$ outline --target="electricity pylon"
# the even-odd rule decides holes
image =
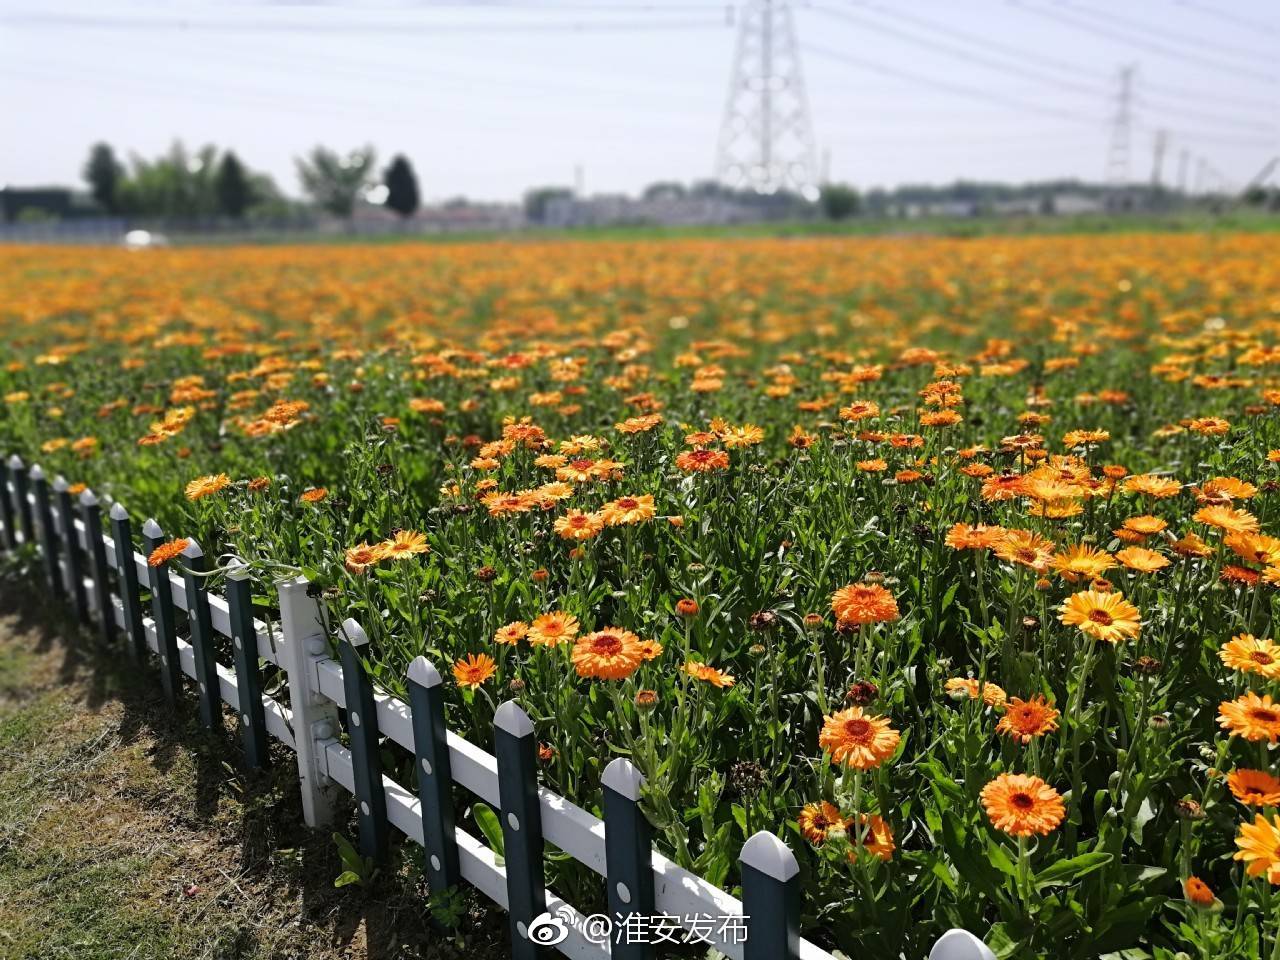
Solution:
[[[1107,182],[1113,186],[1123,186],[1129,184],[1131,130],[1133,118],[1132,108],[1133,88],[1133,81],[1136,68],[1132,64],[1121,67],[1118,76],[1118,87],[1116,101],[1116,109],[1112,119],[1111,137],[1107,156],[1106,173]]]
[[[748,0],[741,14],[726,106],[717,150],[716,177],[727,186],[752,189],[768,195],[787,188],[812,198],[817,196],[814,140],[791,9],[787,0]]]

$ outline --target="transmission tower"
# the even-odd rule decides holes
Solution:
[[[1115,186],[1123,186],[1129,183],[1131,129],[1133,118],[1132,112],[1133,82],[1136,69],[1135,65],[1126,65],[1119,70],[1116,108],[1112,121],[1111,137],[1107,156],[1106,177],[1108,184]]]
[[[747,0],[741,14],[726,106],[717,150],[716,177],[727,186],[752,189],[767,195],[787,188],[812,198],[816,196],[814,143],[791,8],[787,0]]]

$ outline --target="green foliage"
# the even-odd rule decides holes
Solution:
[[[334,881],[334,887],[339,888],[351,885],[366,886],[373,882],[379,872],[373,858],[362,856],[345,836],[335,832],[332,837],[344,869]]]
[[[111,146],[105,143],[97,143],[91,149],[83,171],[83,176],[90,186],[92,197],[107,213],[116,213],[120,210],[116,193],[125,174],[124,168],[117,159]]]
[[[417,210],[420,200],[417,178],[410,163],[403,155],[397,155],[384,173],[384,181],[387,191],[386,206],[403,217],[409,217]]]
[[[369,179],[375,163],[375,154],[372,146],[354,150],[344,156],[326,147],[316,145],[307,156],[296,158],[298,174],[304,190],[320,208],[337,217],[348,218],[352,216],[356,203],[369,183]]]
[[[860,198],[858,192],[853,188],[844,184],[826,184],[821,187],[819,202],[825,216],[830,220],[836,221],[846,219],[859,213],[860,209]]]
[[[227,216],[236,219],[242,218],[253,200],[252,187],[245,169],[233,152],[228,151],[223,155],[218,168],[215,186],[220,211]]]

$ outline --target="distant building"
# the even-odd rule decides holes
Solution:
[[[6,187],[0,189],[0,219],[7,223],[24,222],[56,221],[78,217],[100,215],[101,211],[96,208],[87,194],[78,193],[67,188],[55,187],[42,187],[20,188]]]
[[[542,222],[545,226],[558,228],[588,226],[652,225],[658,226],[719,225],[752,222],[762,219],[762,211],[726,197],[659,192],[646,198],[634,198],[621,194],[596,195],[588,198],[568,197],[554,197],[547,200]]]

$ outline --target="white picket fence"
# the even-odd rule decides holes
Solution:
[[[147,558],[133,549],[125,509],[116,503],[109,512],[115,535],[103,531],[96,497],[86,490],[73,509],[64,479],[49,484],[38,466],[27,471],[19,457],[0,465],[0,526],[7,549],[18,549],[32,537],[46,568],[50,589],[69,597],[86,623],[96,623],[105,638],[140,628],[139,640],[169,668],[154,607],[166,584],[174,606],[198,625],[207,602],[207,628],[232,641],[238,653],[248,640],[260,659],[280,667],[288,679],[288,704],[266,696],[228,665],[216,663],[196,635],[174,638],[179,670],[195,682],[199,697],[224,703],[239,717],[243,736],[255,722],[296,754],[304,818],[312,828],[333,824],[339,789],[357,797],[361,829],[376,826],[369,783],[360,784],[362,770],[380,777],[387,824],[426,849],[433,876],[442,869],[440,856],[455,856],[457,875],[512,915],[513,957],[539,956],[528,934],[534,915],[519,916],[513,901],[528,910],[529,883],[545,896],[537,905],[563,921],[564,940],[554,944],[559,952],[577,960],[653,956],[653,945],[611,943],[598,922],[541,885],[541,843],[547,841],[607,880],[611,904],[631,903],[632,888],[647,886],[648,877],[630,873],[626,884],[607,851],[605,821],[543,787],[536,786],[536,808],[519,811],[542,826],[526,876],[515,876],[521,837],[513,796],[520,790],[499,777],[500,759],[445,728],[448,768],[442,798],[454,783],[497,810],[508,839],[507,859],[501,864],[488,844],[457,826],[440,850],[431,850],[425,821],[452,823],[452,813],[423,809],[422,796],[380,772],[366,745],[383,735],[414,755],[430,774],[427,745],[416,743],[414,715],[409,703],[373,690],[366,676],[354,677],[334,658],[317,601],[309,597],[305,578],[278,582],[279,621],[256,621],[225,598],[204,592],[202,580],[148,567]],[[789,847],[764,830],[747,840],[741,856],[747,905],[644,845],[653,884],[650,904],[639,904],[733,960],[837,960],[831,954],[798,936],[798,863]],[[963,930],[950,930],[935,943],[928,960],[996,960],[980,939]],[[532,754],[534,727],[514,701],[504,704],[495,718],[496,737]],[[605,770],[605,787],[637,810],[639,775],[627,760],[618,759]],[[144,616],[119,593],[128,578],[153,586],[153,616]],[[410,669],[408,680],[424,689],[440,684],[440,675],[420,657]],[[374,722],[359,716],[359,704],[349,702],[353,689],[372,699]],[[149,543],[165,536],[153,519],[141,531]],[[351,747],[342,745],[339,708],[346,711]],[[196,568],[203,556],[193,543],[183,561]],[[242,696],[256,688],[262,709],[260,716]],[[348,620],[345,643],[363,632]],[[247,570],[231,571],[229,581],[244,580]],[[244,623],[252,623],[252,637],[241,636]],[[121,535],[129,550],[116,552]],[[701,918],[716,918],[709,930]]]

